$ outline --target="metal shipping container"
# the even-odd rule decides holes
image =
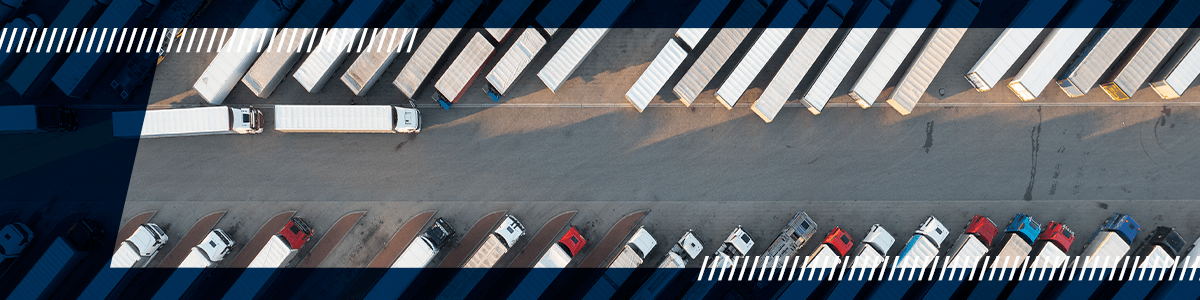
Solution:
[[[1116,21],[1108,28],[1101,29],[1092,42],[1079,56],[1062,77],[1056,82],[1069,97],[1079,97],[1085,95],[1130,43],[1138,34],[1146,23],[1162,4],[1164,0],[1135,0],[1125,4],[1125,8]]]
[[[968,71],[965,77],[978,92],[988,92],[1007,72],[1021,55],[1033,42],[1068,0],[1031,0],[1021,11],[1007,29],[1006,28],[984,53],[981,57]]]
[[[492,54],[494,47],[481,33],[477,32],[463,50],[449,66],[441,77],[435,84],[435,88],[440,94],[442,98],[437,100],[445,107],[458,101],[480,72],[484,63]]]
[[[921,98],[948,58],[954,50],[979,10],[976,3],[972,0],[955,0],[950,11],[944,18],[941,24],[936,30],[904,74],[886,102],[903,115],[909,114]]]
[[[830,59],[819,73],[811,86],[801,99],[810,110],[819,113],[833,96],[834,91],[845,77],[851,67],[859,57],[886,17],[890,13],[891,5],[891,0],[872,0],[860,15],[851,30],[842,41]]]
[[[941,5],[938,0],[914,0],[901,18],[896,28],[889,35],[880,49],[854,84],[850,88],[849,95],[859,105],[864,108],[870,107],[897,71],[900,65],[913,49],[916,43],[939,10]]]
[[[813,26],[807,30],[796,47],[781,66],[778,72],[771,80],[760,96],[753,104],[751,109],[766,122],[771,122],[791,96],[820,53],[817,49],[824,49],[837,31],[843,20],[843,15],[830,6],[826,6],[817,16]]]
[[[538,73],[538,76],[551,91],[555,91],[563,84],[595,47],[598,42],[605,36],[609,29],[628,7],[632,0],[603,0],[575,32]]]
[[[770,24],[755,41],[753,45],[725,81],[715,93],[718,102],[731,109],[749,86],[751,82],[760,72],[767,62],[776,52],[784,40],[798,24],[799,19],[808,12],[808,6],[812,4],[811,1],[787,0],[784,7],[775,17]]]
[[[730,57],[753,27],[766,11],[765,5],[756,0],[748,0],[743,2],[733,16],[721,29],[686,73],[673,88],[674,94],[678,96],[679,100],[686,105],[690,105],[709,83]]]
[[[488,94],[498,102],[498,98],[507,92],[514,82],[524,73],[525,69],[546,43],[546,39],[532,27],[523,30],[513,45],[498,61],[485,78],[489,84]]]
[[[1023,101],[1030,101],[1036,98],[1053,79],[1057,76],[1058,72],[1086,39],[1095,26],[1112,4],[1109,0],[1084,0],[1069,10],[1060,23],[1072,26],[1067,28],[1056,28],[1052,30],[1030,59],[1007,86]]]

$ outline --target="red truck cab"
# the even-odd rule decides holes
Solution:
[[[313,231],[309,224],[301,218],[297,217],[292,217],[280,231],[279,235],[283,237],[293,249],[299,249],[303,247],[304,243],[312,237]]]
[[[853,246],[853,240],[844,230],[839,227],[834,227],[824,240],[823,243],[829,245],[832,249],[836,251],[839,256],[843,256],[847,254]]]
[[[1061,223],[1054,221],[1050,221],[1045,227],[1041,234],[1036,239],[1040,241],[1043,240],[1048,241],[1054,244],[1064,252],[1068,251],[1075,238],[1075,236],[1071,230]]]
[[[987,247],[991,247],[991,244],[998,233],[998,227],[987,217],[980,215],[975,215],[967,225],[964,231],[964,233],[976,235]]]
[[[587,242],[582,236],[576,228],[573,225],[568,231],[559,241],[565,248],[569,250],[571,256],[574,257],[583,247]]]

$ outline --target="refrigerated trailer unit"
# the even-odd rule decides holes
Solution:
[[[1022,54],[1028,48],[1063,7],[1067,0],[1030,0],[1016,17],[968,71],[965,77],[978,92],[985,92],[991,90],[1008,71]]]
[[[476,77],[482,70],[484,64],[492,54],[495,48],[481,33],[476,32],[464,48],[447,68],[434,85],[437,92],[435,99],[443,108],[447,109],[458,101],[474,81]]]
[[[117,47],[116,52],[127,52],[120,49],[123,44],[127,32],[131,32],[130,28],[138,28],[159,3],[159,0],[112,0],[109,6],[93,25],[93,29],[111,29],[110,36],[117,35],[121,39],[101,39],[92,49],[93,44],[86,45],[84,51],[71,53],[52,78],[52,82],[67,96],[75,98],[83,98],[92,85],[107,68],[117,54],[110,50]],[[131,37],[129,39],[131,44],[135,38]]]
[[[8,47],[12,47],[13,43],[20,43],[19,38],[14,38],[14,36],[20,36],[24,37],[28,31],[43,28],[44,22],[41,17],[35,14],[30,14],[23,17],[17,18],[6,24],[2,29],[6,32],[0,38],[6,38]],[[7,76],[25,55],[24,51],[9,51],[0,52],[0,76]]]
[[[113,135],[117,137],[130,138],[150,138],[201,135],[224,134],[257,134],[263,131],[264,122],[262,112],[256,109],[219,106],[217,107],[187,108],[141,111],[112,112]]]
[[[979,11],[978,7],[983,0],[954,0],[949,11],[927,42],[919,52],[886,101],[892,107],[903,115],[909,114],[927,90],[929,86],[958,44]]]
[[[275,129],[282,132],[317,132],[340,133],[419,133],[421,122],[418,109],[386,105],[276,105],[275,110]]]
[[[571,75],[607,33],[610,28],[631,4],[632,0],[602,0],[580,26],[537,74],[542,81],[552,92],[556,91]]]
[[[412,50],[411,38],[417,34],[418,27],[425,23],[434,10],[439,7],[438,2],[434,0],[415,0],[405,2],[387,22],[382,30],[376,34],[372,43],[377,44],[360,54],[341,77],[341,81],[357,96],[364,96],[370,90],[400,53],[408,52]]]
[[[1067,69],[1065,73],[1056,83],[1069,97],[1080,97],[1087,93],[1101,78],[1110,66],[1134,39],[1162,4],[1164,0],[1134,0],[1124,4],[1124,7],[1110,27],[1101,29],[1092,40],[1091,44],[1081,52],[1074,62]]]
[[[275,235],[271,236],[266,244],[258,253],[224,296],[224,300],[247,299],[256,299],[263,295],[265,291],[263,287],[268,286],[278,273],[278,269],[287,267],[298,252],[311,237],[314,233],[313,229],[302,218],[294,217],[286,223],[284,227]]]
[[[56,30],[64,34],[68,31],[77,31],[84,32],[83,27],[94,34],[95,29],[90,28],[106,8],[111,1],[107,0],[69,0],[56,16],[52,17],[53,22],[43,30],[31,33],[26,44],[26,55],[7,78],[7,82],[12,86],[16,93],[24,97],[38,97],[45,89],[50,82],[51,78],[70,54],[56,51],[67,46],[69,40],[45,38]],[[44,44],[40,42],[34,47],[34,38],[51,40]]]
[[[932,300],[939,299],[950,299],[963,282],[967,274],[974,272],[979,264],[988,254],[988,250],[997,234],[998,228],[989,218],[976,214],[964,228],[964,232],[958,238],[945,257],[946,261],[942,266],[941,275],[930,286],[923,296],[915,295],[919,298]]]
[[[819,113],[833,96],[834,91],[845,77],[855,62],[860,56],[884,20],[890,12],[894,2],[890,0],[870,0],[858,17],[854,25],[843,39],[834,53],[818,74],[812,85],[804,94],[801,99],[810,112]],[[770,123],[770,119],[764,117],[766,121]]]
[[[427,267],[446,242],[455,232],[448,222],[441,218],[437,218],[433,225],[411,242],[404,251],[393,263],[369,292],[364,299],[398,299],[408,287],[417,277],[418,272],[413,270]]]
[[[446,53],[446,51],[453,42],[472,15],[482,5],[482,0],[461,0],[452,2],[434,26],[424,38],[392,83],[409,99],[414,99],[416,93],[436,64]]]
[[[328,81],[334,72],[351,52],[360,52],[362,46],[369,37],[370,31],[367,27],[391,4],[392,0],[360,0],[352,2],[334,25],[320,40],[314,50],[304,61],[292,76],[310,93],[318,93]]]
[[[258,97],[267,98],[292,69],[295,64],[306,50],[314,48],[321,29],[334,15],[340,11],[346,0],[313,0],[304,2],[299,8],[295,14],[274,37],[269,43],[270,47],[260,55],[240,81]],[[422,1],[411,1],[417,3]]]
[[[166,281],[153,296],[152,300],[170,300],[187,298],[196,291],[197,287],[192,287],[198,278],[202,278],[231,252],[236,243],[222,229],[214,229],[198,244],[190,249],[189,253],[171,274]]]
[[[0,106],[0,134],[74,131],[78,127],[76,112],[61,106],[14,105],[16,106]]]
[[[662,293],[684,268],[686,268],[689,261],[696,259],[703,249],[703,246],[690,229],[672,247],[668,252],[663,260],[657,267],[652,275],[641,285],[637,289],[631,299],[642,300],[647,300],[656,299]]]
[[[714,23],[724,7],[728,5],[729,0],[702,0],[692,12],[675,34],[676,39],[670,39],[664,47],[626,93],[625,98],[630,101],[639,112],[643,111],[662,88],[666,82],[680,66],[690,50],[694,48],[699,41]]]
[[[496,63],[486,77],[488,83],[488,87],[485,91],[493,101],[498,101],[508,90],[512,85],[522,74],[527,66],[545,45],[547,41],[534,27],[528,27],[520,32],[515,42],[511,47]]]
[[[776,52],[786,38],[798,24],[799,20],[807,13],[812,4],[813,0],[786,0],[784,6],[777,14],[771,22],[757,38],[751,38],[754,42],[749,50],[718,89],[715,94],[716,99],[728,109],[733,107],[749,86],[752,80],[760,73],[767,62]]]
[[[852,3],[852,1],[838,0],[828,2],[801,39],[759,97],[751,106],[751,110],[767,122],[771,122],[799,85],[801,80],[815,62],[822,49],[824,49],[837,31]]]
[[[853,299],[862,292],[867,282],[876,280],[883,273],[887,260],[886,256],[895,240],[885,228],[878,224],[874,224],[856,250],[852,250],[852,260],[841,281],[829,292],[828,299]]]
[[[535,265],[516,287],[508,298],[509,300],[537,299],[542,295],[560,273],[572,260],[587,242],[573,225],[558,241],[550,246]]]
[[[465,298],[473,288],[487,274],[487,269],[495,267],[496,262],[507,253],[518,239],[526,233],[525,228],[513,215],[505,215],[500,225],[487,236],[483,242],[470,256],[458,272],[441,291],[437,298],[442,300],[459,299]]]
[[[672,89],[681,102],[689,106],[711,81],[716,74],[730,58],[759,20],[766,12],[766,6],[770,3],[759,0],[745,0],[739,7],[728,22],[724,24],[717,34],[700,55],[690,68]]]
[[[1042,292],[1051,280],[1056,280],[1061,274],[1060,268],[1064,266],[1070,258],[1065,254],[1069,249],[1075,238],[1075,233],[1059,222],[1052,221],[1047,224],[1038,237],[1030,256],[1030,262],[1021,277],[1013,288],[1007,299],[1036,299]]]
[[[1095,26],[1112,5],[1111,0],[1084,0],[1070,8],[1059,24],[1066,27],[1054,28],[1048,35],[1029,60],[1020,70],[1007,86],[1023,101],[1030,101],[1038,97],[1047,85],[1057,76],[1058,72],[1088,37]]]
[[[914,0],[906,10],[896,26],[884,41],[884,43],[859,77],[849,90],[850,97],[861,107],[867,108],[873,105],[888,83],[898,70],[900,65],[913,49],[916,43],[922,36],[927,26],[931,23],[941,6],[940,0]]]
[[[87,286],[78,299],[103,299],[116,298],[134,276],[156,256],[162,246],[168,241],[168,237],[160,227],[153,223],[146,223],[139,226],[127,240],[121,242],[119,247],[112,256],[107,267],[103,268]]]
[[[584,296],[583,300],[600,300],[611,299],[620,287],[633,272],[637,268],[641,265],[649,252],[656,246],[657,242],[643,226],[638,228],[618,254],[605,268],[606,269],[597,281]]]
[[[75,268],[83,258],[100,244],[100,239],[104,238],[105,232],[95,220],[83,219],[73,225],[64,236],[57,237],[41,256],[29,271],[21,277],[20,281],[8,296],[8,300],[39,300],[48,299],[56,292],[59,285]]]
[[[1200,2],[1192,1],[1180,1],[1170,12],[1157,28],[1149,29],[1153,31],[1145,42],[1137,46],[1132,57],[1125,61],[1118,63],[1115,68],[1115,78],[1105,78],[1101,85],[1105,92],[1113,99],[1118,101],[1128,99],[1152,74],[1171,51],[1179,40],[1200,14]],[[1177,98],[1196,76],[1187,76],[1188,71],[1182,71],[1190,68],[1195,68],[1195,65],[1186,66],[1179,62],[1175,65],[1169,64],[1174,62],[1168,62],[1163,72],[1169,80],[1177,69],[1181,71],[1178,85],[1179,93],[1173,93],[1176,86],[1169,83],[1164,86],[1168,81],[1153,79],[1151,86],[1167,99]]]
[[[258,57],[262,48],[267,47],[271,39],[271,28],[276,28],[283,24],[291,14],[298,0],[260,0],[238,27],[233,30],[231,37],[218,47],[218,54],[208,66],[195,83],[193,87],[206,102],[215,105],[221,104]]]

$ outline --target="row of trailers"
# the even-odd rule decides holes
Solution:
[[[266,26],[245,26],[232,30],[215,30],[212,34],[217,36],[219,53],[193,86],[208,103],[220,105],[240,80],[258,97],[267,98],[289,74],[308,92],[318,94],[352,52],[362,52],[338,78],[357,96],[365,96],[384,75],[389,66],[405,53],[411,54],[391,84],[411,101],[426,83],[432,81],[436,101],[447,109],[459,100],[491,59],[498,57],[494,66],[485,77],[488,82],[488,94],[496,101],[510,88],[549,41],[570,34],[569,38],[536,75],[553,90],[557,89],[601,40],[620,15],[628,8],[632,0],[600,0],[575,31],[560,30],[572,14],[584,7],[583,0],[551,0],[538,12],[531,0],[501,0],[489,14],[485,9],[491,5],[484,0],[404,0],[385,22],[381,17],[397,0],[306,0],[293,12],[279,1],[262,0],[244,21],[272,19]],[[517,26],[523,15],[536,13],[532,25],[525,28]],[[461,36],[464,40],[463,50],[451,59],[450,49]],[[463,30],[476,18],[482,19],[483,30]],[[449,63],[439,77],[432,78],[436,67],[443,62]],[[497,53],[498,46],[515,39],[507,52]],[[208,29],[199,29],[201,36],[202,44]],[[231,31],[229,40],[222,39]],[[383,28],[363,28],[377,25]]]
[[[849,88],[849,97],[865,109],[881,98],[900,113],[909,115],[977,16],[982,0],[915,0],[908,3],[885,0],[868,0],[856,6],[850,0],[831,0],[816,8],[812,0],[790,0],[780,4],[767,0],[748,0],[735,5],[728,0],[703,0],[628,91],[625,96],[640,112],[646,108],[671,77],[684,74],[671,90],[683,104],[690,105],[707,86],[717,86],[716,100],[730,109],[743,97],[752,80],[759,76],[769,76],[769,82],[750,108],[767,122],[771,122],[795,92],[813,114],[821,113],[851,69],[860,58],[870,61]],[[1200,74],[1200,54],[1193,50],[1197,40],[1182,38],[1200,14],[1200,1],[1138,0],[1030,0],[964,77],[980,92],[990,91],[1055,19],[1059,22],[1007,86],[1022,100],[1031,101],[1052,81],[1071,97],[1081,97],[1097,84],[1114,100],[1126,100],[1147,82],[1164,99],[1177,99]],[[862,53],[885,20],[895,15],[899,15],[895,28],[884,37],[881,48],[872,56]],[[804,31],[790,54],[783,42],[794,31]],[[787,55],[779,69],[763,68],[773,56]],[[734,10],[726,23],[717,22],[723,10]],[[725,81],[715,75],[720,69],[733,67]],[[748,51],[739,61],[734,49],[748,46]],[[900,79],[888,95],[882,94],[896,76]],[[778,7],[773,17],[764,17],[768,7]],[[702,37],[714,30],[716,35],[703,44]],[[803,86],[801,80],[812,72],[812,81]],[[753,27],[764,27],[756,37],[750,34]],[[696,61],[689,67],[682,64],[693,56]],[[810,15],[811,25],[797,23]],[[908,69],[898,74],[903,63],[910,61]],[[822,60],[822,50],[833,52]]]

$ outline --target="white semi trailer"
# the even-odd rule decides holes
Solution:
[[[491,56],[495,48],[481,33],[476,32],[464,48],[434,84],[439,97],[435,97],[438,103],[447,109],[460,99],[482,70],[484,64]]]
[[[547,41],[535,28],[531,27],[521,30],[516,40],[512,46],[497,62],[490,72],[485,76],[488,83],[487,93],[494,101],[498,101],[508,90],[512,85],[522,74],[527,66],[545,45]]]
[[[6,299],[12,300],[38,300],[49,299],[55,293],[62,282],[89,253],[97,247],[104,235],[104,231],[96,221],[88,219],[83,219],[73,225],[64,236],[56,237],[50,247],[45,250],[31,269],[21,277],[19,282]]]
[[[923,34],[927,26],[931,23],[941,6],[940,0],[915,0],[910,4],[897,25],[884,41],[884,43],[862,73],[858,79],[850,88],[849,95],[860,107],[867,108],[873,105],[891,79],[899,69],[900,64],[905,60]]]
[[[868,281],[877,280],[883,272],[884,265],[888,260],[886,256],[895,240],[886,229],[878,224],[874,224],[863,240],[862,245],[858,246],[857,250],[852,250],[851,255],[853,259],[846,272],[843,282],[838,283],[829,294],[830,299],[852,299],[859,295]]]
[[[476,9],[481,6],[483,0],[462,0],[452,2],[443,15],[420,44],[392,83],[397,88],[409,99],[414,99],[418,90],[426,80],[429,74],[437,63],[445,55],[447,50]]]
[[[364,299],[398,299],[419,274],[414,269],[426,268],[447,241],[455,232],[448,222],[439,217],[433,225],[411,242],[365,297]]]
[[[1068,26],[1053,29],[1026,64],[1021,69],[1008,85],[1011,90],[1023,101],[1030,101],[1038,97],[1047,85],[1057,76],[1058,72],[1088,37],[1093,28],[1112,5],[1111,0],[1084,0],[1068,11],[1061,22],[1060,26]]]
[[[602,0],[589,16],[585,19],[580,26],[537,74],[542,81],[552,92],[556,91],[571,75],[607,33],[609,29],[625,11],[633,0]]]
[[[657,242],[643,226],[638,228],[618,254],[606,267],[606,269],[602,275],[583,298],[585,300],[598,300],[611,299],[620,287],[633,272],[637,268],[642,265],[643,261],[648,253],[657,245]]]
[[[155,8],[159,4],[159,0],[113,0],[93,26],[97,29],[112,29],[112,35],[119,35],[120,39],[101,40],[93,48],[88,44],[88,50],[71,53],[52,78],[52,82],[67,96],[75,98],[83,98],[87,92],[117,55],[108,49],[117,48],[117,52],[121,52],[126,33],[131,28],[141,27],[141,24]],[[130,43],[135,38],[130,37]]]
[[[341,77],[341,81],[354,92],[356,96],[365,96],[399,54],[410,51],[413,45],[409,41],[416,35],[417,27],[425,23],[428,18],[439,5],[433,0],[416,0],[414,1],[406,1],[388,21],[380,32],[376,34],[372,42],[375,47],[368,46],[369,51],[365,51],[358,56],[347,70]]]
[[[1080,97],[1087,93],[1100,79],[1118,57],[1134,39],[1162,4],[1163,0],[1136,0],[1125,4],[1117,19],[1107,28],[1101,29],[1085,49],[1068,68],[1066,72],[1056,83],[1070,97]]]
[[[525,234],[525,228],[513,215],[505,215],[499,227],[492,231],[478,248],[472,254],[458,272],[442,290],[437,299],[441,300],[462,299],[466,297],[474,287],[486,274],[488,268],[493,268],[498,260],[507,253],[520,237]]]
[[[315,49],[303,62],[293,76],[309,93],[318,93],[328,81],[334,72],[351,52],[361,52],[363,46],[370,37],[370,31],[367,27],[391,4],[392,0],[360,0],[352,2],[343,14],[317,45]]]
[[[728,5],[729,0],[702,0],[692,12],[675,34],[676,38],[669,41],[635,82],[625,95],[626,99],[630,101],[639,112],[643,111],[688,55],[689,50],[693,48],[699,40],[711,27],[724,7]]]
[[[15,106],[0,106],[0,134],[15,133],[30,133],[72,131],[78,128],[76,112],[61,106],[14,105]]]
[[[44,26],[44,22],[42,18],[35,14],[30,14],[23,17],[14,19],[3,27],[3,30],[7,32],[5,36],[1,36],[9,41],[5,44],[10,46],[15,42],[19,43],[19,38],[13,38],[19,35],[23,38],[26,32],[35,29],[39,29]],[[22,51],[9,51],[0,52],[0,77],[8,76],[9,74],[26,54]]]
[[[753,246],[754,242],[751,236],[739,225],[729,235],[717,250],[708,266],[702,266],[697,280],[682,298],[686,300],[697,300],[705,298],[713,288],[718,280],[734,280],[738,275],[739,266],[744,266],[750,259],[747,254]],[[739,268],[744,271],[745,267]],[[739,273],[744,276],[745,272]]]
[[[985,92],[991,90],[1033,42],[1061,9],[1068,0],[1031,0],[1010,24],[984,53],[981,57],[968,71],[965,77],[978,92]]]
[[[317,132],[340,133],[419,133],[421,122],[418,109],[386,105],[276,105],[275,110],[275,129],[284,132]]]
[[[150,138],[184,136],[223,134],[255,134],[263,132],[264,120],[260,110],[249,108],[236,108],[220,106],[216,107],[186,108],[142,111],[112,112],[114,136],[126,138]]]
[[[1149,37],[1141,44],[1136,46],[1133,56],[1126,61],[1120,62],[1115,66],[1116,74],[1102,82],[1101,86],[1112,99],[1118,101],[1125,100],[1132,96],[1152,74],[1171,51],[1190,25],[1200,13],[1200,4],[1193,1],[1180,1],[1157,28],[1153,28]],[[1168,96],[1173,88],[1161,89],[1162,85],[1150,84],[1156,90],[1160,90],[1160,96],[1165,92]],[[1189,84],[1179,84],[1181,90]]]
[[[217,55],[193,85],[198,94],[209,103],[215,105],[220,105],[259,56],[262,48],[267,46],[270,41],[271,28],[280,27],[291,14],[298,0],[260,0],[238,27],[233,30],[231,37],[220,46]],[[225,30],[220,30],[223,38]]]
[[[886,101],[892,107],[903,115],[909,114],[927,90],[930,84],[939,72],[950,55],[954,50],[979,11],[980,0],[953,0],[950,10],[924,46],[919,52]]]
[[[86,287],[78,299],[113,299],[117,297],[132,278],[156,256],[163,245],[168,241],[168,237],[162,229],[154,223],[146,223],[139,226],[128,239],[122,242],[110,260],[108,266],[102,269]]]
[[[817,16],[813,26],[806,31],[796,47],[784,62],[779,71],[771,80],[750,109],[767,122],[771,122],[798,87],[801,80],[813,65],[821,51],[817,49],[824,49],[833,38],[844,18],[846,12],[852,6],[852,1],[829,1]]]
[[[258,252],[245,270],[238,278],[224,296],[224,300],[251,299],[257,299],[264,294],[264,286],[269,286],[279,269],[287,267],[298,252],[311,237],[314,233],[313,229],[301,218],[293,218],[275,235],[271,236],[265,246]]]
[[[249,69],[241,80],[257,97],[267,98],[283,80],[303,54],[314,47],[320,30],[316,29],[325,25],[333,17],[335,13],[340,11],[346,0],[315,0],[304,2],[294,15],[274,37],[269,44],[270,48],[262,53]]]
[[[742,3],[732,17],[725,24],[696,60],[690,68],[672,89],[681,102],[689,106],[711,81],[716,74],[730,58],[736,50],[766,11],[767,2],[759,0],[747,0]]]
[[[1192,55],[1198,52],[1192,52],[1198,40],[1193,40],[1180,46],[1171,59],[1165,63],[1158,75],[1149,78],[1150,85],[1157,94],[1164,99],[1175,99],[1180,97],[1200,73],[1200,55]],[[1179,1],[1152,36],[1151,39],[1161,39],[1165,41],[1169,41],[1173,44],[1179,42],[1179,37],[1171,41],[1170,36],[1178,29],[1190,27],[1190,22],[1195,20],[1200,13],[1200,2],[1194,1]],[[1163,37],[1157,37],[1159,29],[1163,31]]]
[[[198,244],[190,249],[189,253],[153,296],[152,300],[166,300],[183,299],[194,293],[196,289],[192,285],[206,273],[217,266],[232,250],[235,243],[232,238],[221,229],[214,229]]]
[[[799,20],[808,12],[812,4],[813,0],[788,0],[761,35],[754,39],[754,44],[714,94],[718,101],[728,109],[732,108],[742,96],[754,78],[759,75],[766,63],[776,52],[786,38],[798,24]]]
[[[810,110],[819,113],[833,96],[834,91],[845,77],[854,63],[860,56],[884,20],[890,12],[894,2],[890,0],[870,0],[855,22],[854,26],[840,43],[834,54],[819,73],[811,86],[801,99]],[[764,117],[765,121],[770,122],[771,120]]]
[[[639,286],[632,299],[641,300],[645,300],[656,299],[669,285],[687,265],[689,261],[698,257],[703,248],[700,242],[690,229],[672,247],[664,259],[657,267],[652,275],[647,279],[645,283]]]

